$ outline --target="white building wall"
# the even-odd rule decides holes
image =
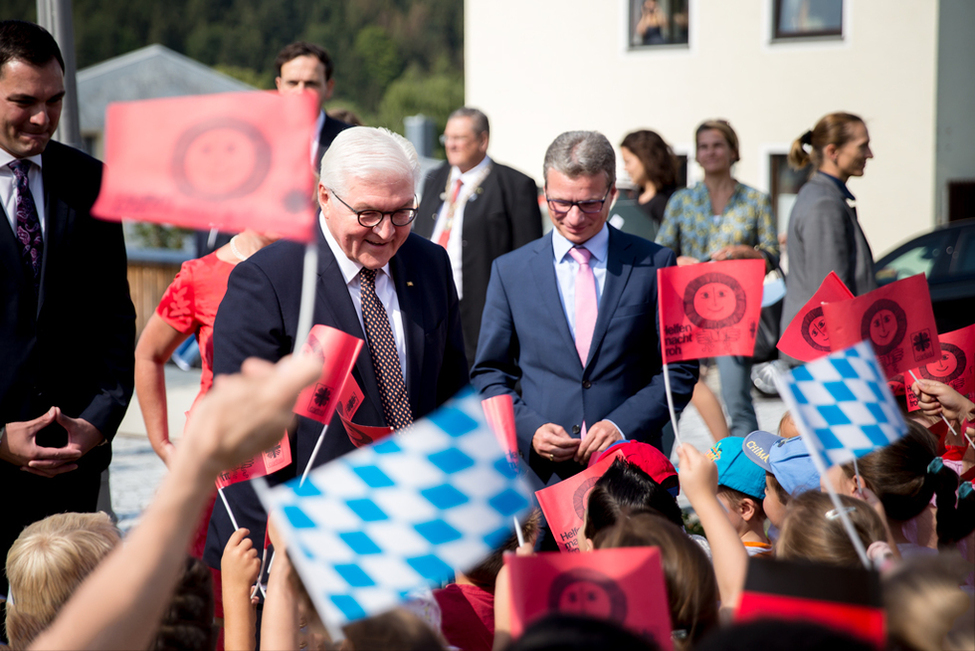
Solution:
[[[627,52],[627,0],[466,0],[466,102],[485,110],[492,122],[491,155],[522,170],[540,180],[544,149],[558,133],[570,129],[596,129],[606,134],[615,146],[630,129],[653,128],[681,153],[693,154],[693,129],[705,117],[728,118],[739,134],[742,158],[734,173],[743,182],[768,191],[768,153],[786,152],[789,144],[825,113],[844,109],[861,115],[867,122],[876,158],[868,163],[865,176],[848,184],[858,199],[859,216],[876,255],[935,223],[935,134],[938,3],[901,0],[845,0],[844,39],[771,44],[772,0],[690,0],[690,45]]]

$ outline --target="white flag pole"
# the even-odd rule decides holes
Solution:
[[[230,519],[235,531],[239,528],[238,524],[232,511],[228,501],[225,495],[223,488],[218,488],[218,493],[221,499]]]
[[[294,344],[296,348],[307,339],[312,325],[314,308],[314,301],[317,285],[318,250],[316,241],[313,240],[307,244],[304,258],[299,315]]]
[[[299,487],[303,486],[316,458],[328,428],[328,424],[325,424],[322,429],[312,453],[304,469],[300,480]]]
[[[660,304],[658,299],[658,319],[659,327],[658,336],[660,339],[660,343],[663,361],[663,370],[665,389],[669,413],[674,432],[675,440],[675,448],[682,444],[679,434],[678,423],[675,411],[669,375],[669,366],[666,360],[663,341],[664,331],[663,316],[660,308]]]
[[[872,568],[863,543],[857,534],[846,509],[840,501],[838,494],[826,474],[826,467],[819,450],[815,448],[813,441],[818,440],[806,423],[798,409],[792,394],[788,389],[785,379],[782,374],[776,373],[774,378],[777,389],[793,416],[793,420],[800,432],[805,446],[834,506],[835,512],[840,519],[864,567],[868,570]],[[864,502],[865,509],[871,507]]]

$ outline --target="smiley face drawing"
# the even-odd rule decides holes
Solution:
[[[271,169],[271,148],[264,136],[256,126],[239,119],[227,117],[217,117],[204,120],[186,129],[180,136],[175,146],[171,162],[171,173],[180,191],[186,196],[207,201],[218,201],[244,197],[256,190],[264,181]]]
[[[746,296],[744,290],[738,281],[730,275],[719,273],[707,273],[689,282],[685,289],[683,299],[683,306],[686,317],[696,326],[706,329],[720,329],[737,324],[744,317],[746,306]]]
[[[607,619],[622,624],[626,619],[628,608],[626,595],[617,583],[609,577],[591,568],[575,568],[557,576],[550,586],[548,602],[550,611]]]
[[[941,341],[941,356],[938,360],[920,368],[922,376],[928,379],[938,381],[946,384],[960,377],[967,368],[967,359],[963,350],[959,346]]]
[[[803,319],[800,331],[803,338],[807,344],[816,350],[824,352],[830,352],[831,350],[822,307],[817,307],[807,313]]]
[[[587,507],[589,494],[599,478],[597,477],[591,477],[584,481],[574,492],[572,501],[574,511],[580,519],[583,519]]]
[[[861,321],[861,339],[871,341],[878,355],[886,355],[898,348],[904,340],[907,329],[907,315],[898,303],[889,299],[878,299],[866,310]]]

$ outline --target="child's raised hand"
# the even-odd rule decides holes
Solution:
[[[680,446],[677,451],[679,463],[679,477],[681,489],[692,504],[696,501],[707,496],[716,496],[718,483],[718,473],[716,465],[708,458],[691,445],[685,443]]]
[[[910,387],[917,397],[920,410],[927,416],[943,416],[950,421],[960,420],[970,417],[974,407],[973,403],[950,386],[933,380],[919,379]]]
[[[258,553],[249,537],[249,530],[245,528],[239,528],[233,533],[228,541],[221,559],[221,566],[222,580],[225,594],[246,594],[250,600],[251,587],[257,579],[261,564]],[[256,596],[251,599],[252,603],[258,602]]]

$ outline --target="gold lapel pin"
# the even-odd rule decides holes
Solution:
[[[407,281],[407,287],[413,287],[413,282],[411,281]]]

